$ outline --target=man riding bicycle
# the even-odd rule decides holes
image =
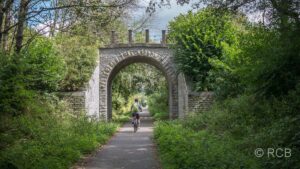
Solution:
[[[136,119],[139,127],[140,124],[140,117],[139,112],[143,111],[142,110],[142,109],[139,103],[137,98],[135,98],[134,102],[131,107],[132,117],[132,124],[134,124],[134,120]]]

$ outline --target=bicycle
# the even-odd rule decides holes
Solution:
[[[132,124],[133,122],[134,133],[137,132],[138,128],[138,119],[136,118],[134,118]]]

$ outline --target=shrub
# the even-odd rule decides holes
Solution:
[[[32,107],[28,106],[33,102],[34,102],[34,98],[37,92],[48,92],[55,91],[59,86],[59,82],[63,79],[64,75],[64,68],[65,64],[61,57],[55,55],[55,51],[51,42],[51,41],[44,38],[38,38],[29,45],[28,50],[24,50],[19,54],[0,54],[0,109],[1,113],[9,114],[14,115],[27,112]]]
[[[27,49],[22,51],[21,55],[13,57],[18,57],[19,62],[18,66],[21,70],[23,82],[26,84],[26,88],[30,90],[43,91],[52,92],[50,91],[55,91],[59,88],[59,84],[63,79],[65,75],[65,63],[62,56],[57,55],[57,53],[51,40],[44,38],[38,38],[31,43]]]
[[[195,114],[183,120],[165,123],[161,122],[157,123],[155,129],[155,139],[158,145],[162,160],[168,168],[199,168],[199,166],[209,168],[222,168],[222,164],[230,168],[239,168],[239,164],[245,168],[261,168],[284,169],[296,169],[300,167],[299,134],[299,125],[300,119],[299,112],[300,106],[299,93],[300,89],[298,85],[296,90],[290,91],[289,95],[281,98],[263,99],[259,99],[252,95],[248,96],[244,95],[238,98],[226,99],[228,100],[216,103],[210,111],[199,114]],[[292,156],[288,158],[273,158],[266,155],[260,158],[255,158],[254,151],[258,148],[263,148],[265,152],[269,148],[289,148],[292,152]],[[209,152],[205,152],[201,149],[206,146],[209,147]],[[199,143],[199,149],[194,141]],[[209,163],[214,164],[214,166],[208,166]],[[196,152],[201,152],[195,156]],[[231,159],[235,159],[233,163]],[[219,153],[219,158],[216,153]]]
[[[72,37],[62,36],[58,36],[56,39],[56,47],[58,50],[58,54],[63,57],[65,61],[67,66],[66,75],[62,82],[60,83],[61,87],[60,90],[65,91],[74,91],[83,88],[90,78],[92,74],[97,63],[98,52],[96,46],[90,42],[85,37],[77,36]]]
[[[252,169],[259,169],[259,167],[253,159],[246,155],[240,152],[241,147],[236,146],[233,141],[228,138],[215,135],[205,130],[197,132],[183,126],[177,122],[164,123],[166,122],[160,122],[156,124],[154,132],[154,137],[158,145],[158,148],[163,165],[164,168],[169,169],[196,169],[201,168],[214,169],[243,168],[241,167]]]
[[[237,34],[241,28],[242,17],[235,16],[228,11],[211,8],[207,8],[195,13],[191,12],[185,15],[181,15],[175,18],[175,20],[170,22],[170,38],[176,43],[173,47],[175,52],[175,61],[180,71],[188,75],[195,85],[195,90],[201,91],[206,90],[212,90],[214,87],[215,77],[209,75],[209,71],[214,68],[210,62],[210,59],[219,59],[222,57],[227,57],[223,51],[225,46],[230,46],[236,43],[236,38]],[[235,21],[240,20],[239,23]]]
[[[156,119],[167,119],[169,117],[168,110],[168,98],[167,89],[163,89],[159,94],[158,92],[153,94],[149,96],[148,97],[148,106],[150,114]]]
[[[21,115],[14,118],[6,118],[5,122],[1,117],[1,136],[0,143],[1,147],[0,156],[0,168],[18,168],[22,169],[47,168],[68,168],[84,154],[89,153],[100,145],[105,143],[108,139],[116,130],[118,124],[91,121],[84,116],[75,117],[69,113],[64,103],[47,98],[41,97],[40,102],[36,102],[32,107],[39,107],[39,111],[35,110],[28,114]]]

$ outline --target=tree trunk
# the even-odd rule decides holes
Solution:
[[[54,10],[54,15],[53,22],[50,27],[50,36],[53,37],[55,36],[55,33],[57,25],[57,21],[59,16],[58,17],[59,13],[59,10]],[[56,7],[58,6],[58,4],[57,0],[54,0],[53,2],[53,6]]]
[[[7,11],[5,12],[4,27],[2,37],[2,47],[4,51],[8,51],[8,39],[9,29],[11,22],[11,13],[12,3],[8,4],[11,6],[7,6]]]
[[[29,0],[21,0],[20,5],[19,13],[18,18],[17,28],[16,37],[16,42],[15,49],[18,54],[21,50],[24,36],[24,27],[26,19],[28,8],[28,6]]]
[[[0,3],[0,45],[1,43],[2,36],[3,28],[2,30],[3,22],[4,8],[4,0],[1,0]]]

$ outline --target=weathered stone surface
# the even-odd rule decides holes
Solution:
[[[189,112],[204,112],[208,110],[209,110],[213,102],[213,92],[203,92],[195,93],[197,92],[192,92],[188,94],[188,104]]]
[[[76,114],[82,112],[86,112],[87,116],[88,116],[92,118],[99,118],[99,84],[100,86],[99,79],[99,66],[97,66],[94,71],[89,81],[86,85],[84,90],[83,91],[71,92],[60,93],[60,95],[63,99],[69,103],[70,107],[73,111]]]
[[[179,115],[178,113],[179,117],[178,115],[179,118],[184,118],[184,117],[188,112],[188,90],[184,75],[184,74],[180,73],[182,74],[179,74],[178,79],[178,109]]]
[[[213,92],[207,92],[197,93],[189,91],[188,81],[186,81],[184,75],[178,75],[174,61],[172,50],[167,47],[167,45],[161,46],[162,45],[142,44],[132,44],[130,45],[119,45],[111,46],[108,48],[101,48],[100,51],[99,61],[100,61],[84,91],[70,94],[66,98],[75,112],[82,111],[86,111],[88,116],[102,120],[109,120],[112,116],[112,97],[112,93],[111,89],[112,81],[117,73],[123,68],[133,63],[139,62],[153,65],[162,71],[166,78],[169,90],[169,117],[172,118],[184,117],[188,112],[199,112],[208,110],[213,100]]]
[[[112,110],[111,109],[111,85],[113,79],[119,70],[128,65],[134,63],[138,62],[147,63],[155,66],[159,68],[165,74],[170,86],[172,91],[176,91],[174,95],[170,95],[169,101],[173,103],[169,104],[170,117],[173,118],[178,116],[178,98],[177,92],[178,88],[177,83],[177,76],[173,76],[176,74],[173,63],[169,57],[172,57],[171,50],[165,47],[157,46],[145,45],[147,46],[139,46],[137,47],[133,45],[133,47],[129,46],[122,47],[108,48],[102,48],[100,51],[100,70],[104,70],[100,72],[100,79],[108,79],[105,83],[101,82],[100,89],[100,100],[101,104],[100,108],[100,112],[105,114],[104,116],[107,118],[111,117]],[[101,62],[102,58],[106,58],[106,61]],[[112,68],[107,70],[107,67]]]

